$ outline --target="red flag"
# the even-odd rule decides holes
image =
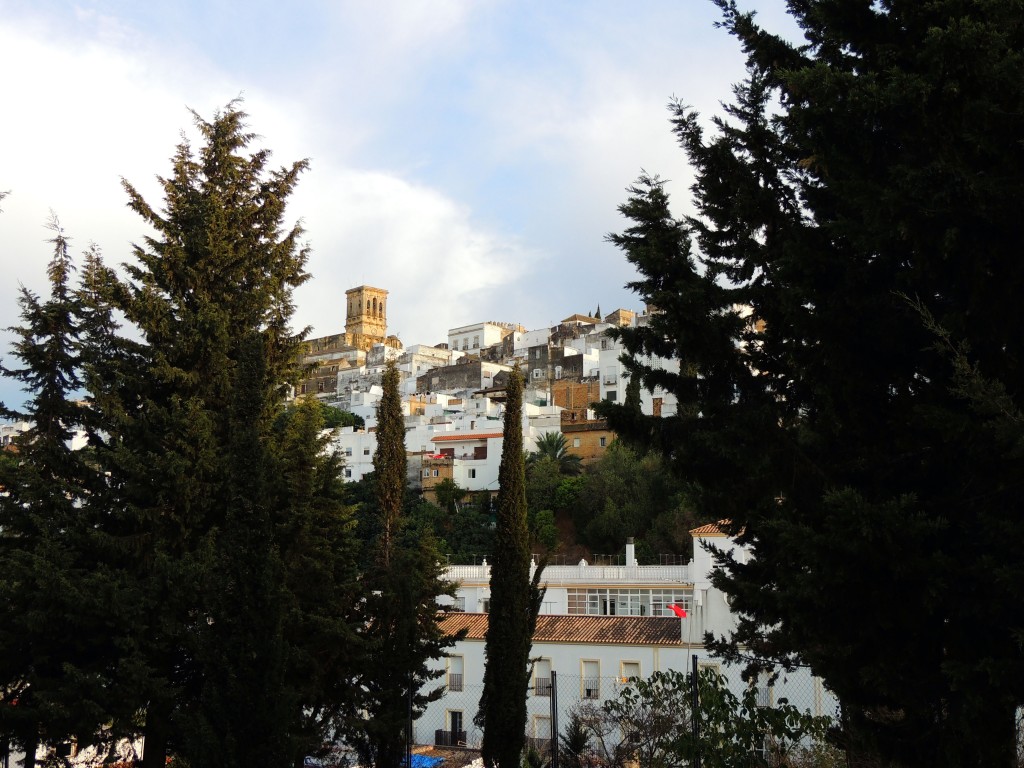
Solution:
[[[678,617],[683,618],[687,618],[687,613],[685,609],[675,604],[669,604],[667,607],[673,611]]]

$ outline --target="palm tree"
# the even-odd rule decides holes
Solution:
[[[565,436],[560,432],[547,432],[537,439],[534,452],[529,454],[527,460],[528,467],[545,458],[550,459],[557,464],[560,473],[567,476],[576,475],[581,472],[581,458],[569,452]]]

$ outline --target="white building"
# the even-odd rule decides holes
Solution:
[[[626,372],[619,359],[625,351],[619,342],[606,335],[602,335],[599,354],[600,393],[601,399],[620,403],[624,401],[628,378]],[[674,394],[657,386],[653,392],[641,387],[641,410],[644,414],[665,417],[676,415],[678,403]],[[675,373],[679,373],[679,360],[641,356],[640,360],[646,365]],[[645,325],[649,321],[650,315],[644,314],[633,317],[633,326]]]
[[[450,329],[448,333],[448,345],[451,350],[457,350],[464,353],[477,353],[482,349],[492,346],[501,342],[503,338],[509,334],[521,331],[520,327],[513,324],[493,321],[487,321]]]
[[[631,677],[647,677],[654,672],[672,670],[689,671],[695,657],[699,666],[712,666],[725,674],[736,693],[744,688],[738,669],[727,669],[703,648],[704,633],[727,634],[736,624],[724,595],[710,584],[714,562],[703,544],[713,541],[720,549],[735,551],[735,545],[714,524],[692,530],[695,557],[685,566],[639,566],[628,543],[625,565],[595,566],[582,561],[576,566],[548,566],[541,577],[546,591],[531,649],[532,679],[528,697],[527,734],[538,748],[545,748],[554,730],[553,717],[563,729],[573,708],[614,698]],[[447,658],[436,662],[447,693],[430,706],[416,725],[415,736],[419,743],[478,748],[482,734],[472,725],[482,690],[489,598],[489,566],[450,566],[447,575],[459,584],[454,611],[441,624],[450,633],[466,630],[466,637],[455,645]],[[818,716],[835,714],[836,700],[808,670],[802,668],[771,683],[759,683],[758,698],[769,706],[783,695],[800,708]],[[668,604],[684,607],[688,617],[678,619]],[[552,678],[556,678],[557,708],[552,706]]]
[[[17,437],[31,428],[31,423],[26,421],[7,422],[0,424],[0,449],[10,445],[15,441]]]

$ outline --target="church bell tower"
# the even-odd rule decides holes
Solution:
[[[345,331],[351,345],[367,350],[375,343],[385,342],[387,325],[386,318],[386,306],[388,291],[364,285],[346,291],[347,309]]]

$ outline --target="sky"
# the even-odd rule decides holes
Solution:
[[[56,213],[77,257],[93,242],[113,265],[130,260],[131,246],[150,232],[128,207],[121,179],[131,182],[156,209],[162,207],[157,178],[170,172],[170,159],[183,136],[196,140],[190,108],[206,119],[240,96],[252,130],[280,166],[308,157],[310,164],[288,206],[287,224],[301,220],[311,252],[308,282],[296,292],[295,327],[311,326],[314,337],[344,330],[346,289],[365,284],[389,290],[388,329],[407,345],[444,342],[449,328],[488,320],[519,323],[530,329],[549,326],[574,313],[642,308],[639,298],[624,287],[636,274],[622,253],[604,240],[625,222],[616,210],[641,170],[666,178],[676,214],[687,213],[691,173],[670,129],[668,103],[677,98],[711,120],[744,74],[741,47],[715,23],[720,14],[711,0],[560,0],[146,0],[0,0],[0,104],[0,191],[10,191],[0,206],[0,328],[18,324],[18,286],[45,293],[45,266],[52,252],[46,222]],[[769,30],[791,31],[782,0],[740,0]],[[13,382],[0,381],[0,400],[16,406],[24,397]],[[0,355],[8,365],[11,334],[0,332]]]

